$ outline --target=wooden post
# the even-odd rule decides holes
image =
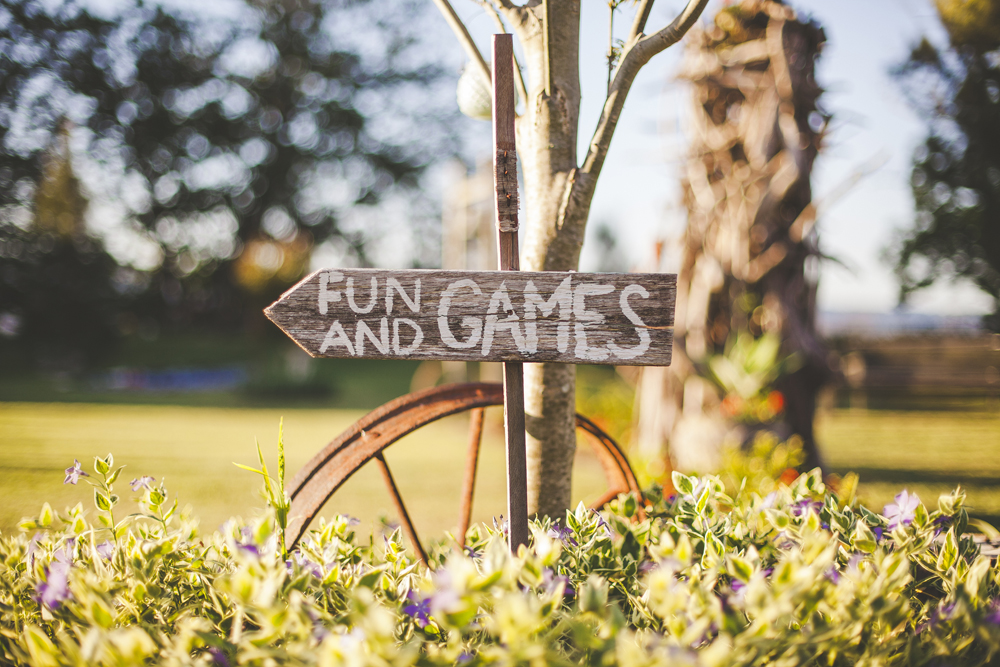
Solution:
[[[498,233],[499,267],[501,271],[519,271],[518,224],[518,192],[515,141],[515,98],[513,72],[513,47],[511,34],[497,34],[492,37],[493,130],[496,201],[495,213]],[[508,500],[509,544],[512,552],[516,552],[520,544],[528,544],[527,497],[523,365],[519,362],[504,362],[504,403]]]

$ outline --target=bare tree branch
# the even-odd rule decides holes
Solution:
[[[498,10],[494,4],[488,0],[473,0],[489,12],[498,28],[501,33],[507,33],[508,31]],[[518,88],[518,93],[526,105],[527,103],[527,94],[526,87],[521,68],[516,56],[514,54],[514,67],[515,81]]]
[[[643,34],[654,0],[640,0],[639,6],[631,29],[628,37],[625,43],[630,43],[638,37]]]
[[[689,0],[688,4],[678,17],[666,27],[651,36],[636,35],[627,43],[613,80],[599,120],[574,187],[594,187],[602,166],[627,95],[637,73],[652,57],[678,41],[694,24],[708,3],[708,0]],[[641,11],[648,8],[640,6]]]
[[[642,39],[637,46],[650,51],[646,60],[676,43],[683,37],[699,18],[709,0],[690,0],[684,10],[667,26],[656,33]]]
[[[489,67],[464,24],[458,16],[448,0],[433,0],[441,12],[449,26],[473,63],[478,66],[487,85],[491,85],[491,76]]]

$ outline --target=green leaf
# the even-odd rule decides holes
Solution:
[[[285,476],[286,464],[283,437],[283,416],[279,419],[278,460],[278,474],[279,494],[283,493],[284,489],[283,485]]]
[[[241,464],[233,462],[236,467],[264,476],[266,474],[261,470],[257,469]]]
[[[363,575],[358,581],[358,586],[372,590],[374,590],[375,586],[379,579],[383,574],[383,569],[379,568],[371,571]]]
[[[102,494],[100,490],[95,488],[95,504],[97,508],[103,511],[110,511],[112,506],[109,498]]]
[[[705,484],[704,488],[700,494],[697,501],[696,508],[698,514],[702,514],[707,506],[710,497],[711,485]]]
[[[113,484],[116,480],[125,466],[121,466],[111,473],[111,474],[106,481],[106,484],[109,485]]]
[[[626,517],[630,518],[635,515],[637,507],[637,502],[633,494],[629,494],[624,500],[622,507],[622,512]]]
[[[730,554],[727,558],[727,570],[731,576],[745,583],[749,581],[753,573],[753,567],[748,561],[736,555]]]
[[[109,472],[110,468],[110,464],[106,461],[99,457],[95,457],[94,470],[99,474],[103,475]]]
[[[47,527],[54,521],[54,513],[49,503],[47,502],[43,504],[39,517],[38,524],[42,527]]]
[[[672,481],[675,488],[680,493],[687,495],[692,495],[696,484],[691,478],[675,470],[672,473]]]
[[[956,563],[958,556],[958,545],[954,530],[949,530],[945,541],[937,560],[937,567],[941,573],[947,572]]]
[[[790,524],[790,519],[783,511],[775,509],[766,509],[764,514],[773,527],[780,531],[786,529]]]

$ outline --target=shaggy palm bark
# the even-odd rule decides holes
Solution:
[[[660,448],[665,438],[679,468],[712,459],[708,440],[721,440],[721,432],[712,433],[698,427],[716,407],[716,393],[708,391],[695,369],[711,355],[721,353],[732,331],[781,332],[785,354],[797,353],[801,367],[779,381],[786,398],[786,430],[802,437],[809,466],[822,465],[812,429],[817,393],[830,374],[826,353],[815,332],[816,284],[814,275],[807,277],[807,265],[818,261],[810,176],[827,120],[816,104],[821,91],[814,78],[814,65],[825,38],[816,23],[799,21],[790,7],[772,0],[745,0],[722,10],[710,28],[692,34],[681,75],[694,85],[690,152],[683,189],[688,218],[679,277],[673,366],[645,373],[641,382],[639,439],[647,451]]]
[[[495,15],[500,30],[506,30],[504,21],[520,43],[524,55],[527,84],[520,87],[526,110],[516,121],[517,149],[526,186],[522,202],[527,226],[521,260],[523,270],[576,270],[595,188],[626,97],[637,73],[652,57],[678,41],[689,30],[703,10],[708,0],[692,0],[674,21],[660,30],[644,33],[653,0],[639,0],[631,30],[623,46],[599,121],[582,162],[578,159],[577,146],[580,103],[580,0],[533,0],[522,6],[507,0],[483,0],[478,3]],[[570,503],[571,471],[575,448],[575,370],[573,366],[547,363],[525,365],[525,400],[527,440],[529,512],[560,517]],[[488,81],[488,66],[447,0],[435,0],[470,58]]]

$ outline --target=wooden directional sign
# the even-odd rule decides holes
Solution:
[[[555,362],[576,364],[661,365],[670,364],[676,277],[670,274],[622,274],[610,273],[339,269],[323,269],[308,276],[265,310],[266,315],[313,357],[486,361]]]

